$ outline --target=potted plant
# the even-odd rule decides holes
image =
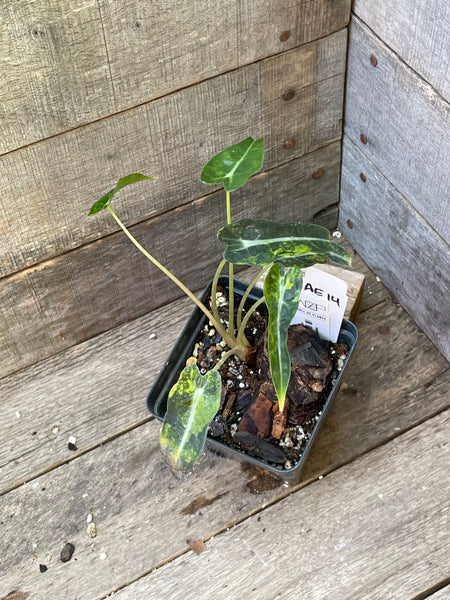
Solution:
[[[224,427],[232,445],[254,450],[246,459],[261,465],[291,483],[298,480],[299,464],[279,463],[280,446],[295,442],[299,447],[299,463],[303,463],[317,430],[317,425],[306,435],[301,426],[292,427],[287,417],[293,409],[288,407],[298,385],[305,387],[304,376],[296,374],[301,383],[293,384],[295,334],[292,340],[290,324],[297,310],[302,286],[302,268],[330,260],[341,265],[350,265],[350,256],[342,247],[330,241],[328,229],[314,224],[298,222],[282,224],[267,220],[246,218],[232,222],[230,193],[243,186],[250,177],[262,168],[264,153],[264,140],[249,137],[217,154],[204,167],[200,179],[207,184],[223,184],[225,189],[227,222],[216,234],[226,247],[214,277],[200,300],[181,281],[136,241],[111,207],[111,202],[116,193],[125,186],[154,177],[134,173],[120,179],[115,187],[93,204],[89,214],[93,215],[104,209],[108,210],[123,231],[145,256],[183,290],[197,306],[149,395],[148,404],[152,412],[163,421],[160,439],[161,449],[173,471],[191,471],[203,450],[209,430],[212,437],[220,438]],[[313,419],[322,421],[329,404],[340,383],[343,357],[348,358],[356,342],[357,331],[351,323],[344,322],[339,343],[331,348],[300,325],[299,336],[313,335],[295,361],[313,374],[313,402],[322,391],[319,414]],[[263,400],[252,410],[261,413],[265,431],[248,431],[234,423],[229,427],[223,420],[224,405],[229,414],[236,384],[245,395],[248,407],[258,396]],[[234,279],[234,264],[259,267],[258,274],[248,286]],[[258,381],[259,387],[254,393],[238,371],[242,365],[247,376]],[[337,360],[334,376],[334,387],[329,382],[333,351]],[[255,288],[256,282],[266,273],[263,291]],[[230,370],[235,372],[236,382],[230,384]],[[267,450],[271,442],[275,442],[275,454]],[[228,263],[228,278],[220,276]],[[204,337],[214,341],[205,349]],[[246,416],[253,418],[247,409]]]

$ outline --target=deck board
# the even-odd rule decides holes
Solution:
[[[379,600],[398,596],[410,600],[445,581],[445,554],[448,550],[448,523],[446,514],[448,491],[443,483],[448,463],[446,430],[450,368],[445,359],[356,255],[353,266],[367,275],[364,302],[358,326],[360,338],[343,387],[310,456],[300,484],[291,489],[268,483],[261,475],[207,450],[193,476],[180,482],[174,479],[162,462],[158,447],[159,424],[148,417],[143,400],[185,319],[181,309],[190,303],[182,299],[1,380],[3,425],[0,449],[0,557],[0,599],[15,590],[30,594],[30,600],[65,597],[74,600],[101,600],[113,591],[120,600],[150,597],[156,600],[190,595],[220,598],[242,596],[250,598],[297,598],[300,590],[309,599],[331,597]],[[63,564],[58,557],[66,541],[75,545],[72,561]],[[190,550],[188,540],[205,540],[207,551],[197,556]],[[86,530],[89,513],[97,527],[97,536],[90,539]],[[68,435],[76,435],[78,451],[67,449]],[[248,563],[255,578],[247,579],[239,570]],[[321,549],[311,553],[312,564],[304,559],[303,548]],[[292,555],[286,570],[280,567],[287,550]],[[289,531],[288,547],[278,545],[285,531]],[[40,563],[49,569],[41,574]]]
[[[448,489],[443,488],[440,476],[448,466],[449,414],[442,414],[396,440],[285,499],[227,532],[207,541],[205,552],[198,556],[191,552],[122,590],[114,596],[118,600],[136,600],[150,594],[156,599],[181,600],[186,597],[226,599],[233,597],[258,598],[262,600],[302,597],[312,600],[335,598],[342,600],[385,600],[389,598],[410,598],[448,575],[447,562],[450,545],[448,514]]]
[[[70,460],[107,440],[148,419],[144,399],[178,336],[186,319],[186,310],[191,311],[190,301],[183,299],[78,346],[2,380],[2,406],[4,417],[4,443],[0,446],[1,492],[16,486],[65,461]],[[344,390],[339,401],[343,415],[353,410],[354,419],[345,421],[347,432],[352,428],[356,433],[363,422],[370,425],[360,447],[354,448],[352,439],[347,443],[345,455],[363,451],[383,438],[410,426],[412,420],[432,415],[446,405],[445,396],[434,395],[426,406],[416,401],[414,395],[448,368],[447,362],[401,308],[388,300],[361,314],[359,323],[360,339],[357,352],[347,374]],[[336,415],[330,429],[338,434],[339,443],[347,437],[341,426],[342,416]],[[77,437],[77,451],[68,450],[68,436]],[[377,331],[380,326],[390,326],[390,333],[386,336]],[[414,356],[410,356],[410,339],[418,348]],[[392,407],[403,417],[398,418]],[[152,332],[158,338],[149,339]],[[377,429],[378,418],[383,423]]]

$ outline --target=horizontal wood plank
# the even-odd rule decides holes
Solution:
[[[242,595],[267,600],[277,597],[293,598],[299,595],[312,600],[334,597],[344,600],[384,600],[388,598],[412,598],[448,576],[447,558],[450,551],[447,492],[443,487],[441,478],[449,466],[447,445],[450,421],[450,414],[443,414],[357,461],[287,498],[226,532],[207,541],[205,552],[197,557],[193,552],[166,565],[115,594],[118,600],[136,600],[151,592],[154,598],[169,597],[174,600],[183,600],[187,589],[194,597],[202,597],[204,590],[219,600]],[[290,566],[280,572],[280,567],[287,559],[287,544]]]
[[[129,320],[136,318],[181,296],[179,289],[141,255],[120,230],[112,235],[4,279],[0,281],[0,374],[6,375]],[[321,212],[338,193],[340,162],[340,144],[336,143],[255,177],[232,197],[232,212],[235,219],[245,216],[277,219],[281,221],[321,221]],[[219,262],[223,247],[216,238],[216,232],[226,221],[224,193],[220,191],[133,227],[132,231],[140,242],[192,289],[199,289],[212,277]],[[105,213],[109,228],[114,222],[110,215]],[[105,222],[100,216],[97,225],[100,229]],[[321,177],[313,176],[319,171],[323,173]],[[118,213],[122,215],[119,204]]]
[[[0,29],[3,86],[0,90],[1,117],[0,122],[0,154],[135,106],[225,72],[326,36],[346,26],[350,13],[350,0],[338,0],[330,4],[327,0],[318,0],[313,3],[302,0],[287,3],[280,0],[262,3],[257,0],[240,1],[233,10],[210,0],[193,0],[187,4],[174,0],[157,0],[145,4],[137,0],[86,0],[61,4],[58,0],[46,0],[45,4],[23,0],[3,0]],[[280,38],[284,31],[289,31],[288,39]]]
[[[450,213],[450,180],[448,168],[450,153],[450,105],[404,63],[386,46],[380,42],[360,20],[354,18],[351,30],[346,97],[345,128],[346,133],[398,191],[406,197],[411,204],[443,239],[446,243],[450,244],[450,220],[441,217]],[[371,53],[377,57],[377,67],[373,66],[370,61]],[[361,140],[362,133],[366,144]]]
[[[384,0],[380,2],[374,2],[370,0],[355,0],[353,8],[356,15],[363,21],[391,48],[450,102],[450,6],[447,0],[410,0],[406,2],[399,2],[395,0]]]
[[[219,189],[201,184],[199,177],[203,166],[215,153],[247,136],[264,136],[267,150],[264,168],[268,170],[341,139],[342,109],[347,31],[343,30],[321,40],[208,80],[128,111],[0,157],[0,276],[6,275],[74,248],[117,230],[117,225],[105,215],[87,218],[87,214],[93,202],[112,187],[120,176],[138,171],[159,177],[156,181],[142,183],[121,193],[120,212],[126,223],[138,223]],[[294,97],[287,101],[282,98],[287,88],[293,88]],[[293,202],[288,196],[279,196],[280,203]],[[295,141],[293,147],[283,147],[289,138]],[[329,197],[329,204],[336,204],[338,196]]]
[[[450,314],[447,309],[450,284],[450,248],[432,229],[405,199],[375,167],[353,142],[346,137],[344,142],[342,183],[340,211],[341,227],[349,240],[395,296],[448,359],[450,359]],[[365,182],[359,177],[361,171],[365,174]]]

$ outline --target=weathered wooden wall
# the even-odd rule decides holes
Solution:
[[[355,0],[350,36],[347,82],[340,215],[341,225],[352,244],[448,359],[450,354],[450,118],[450,4],[445,0],[379,0]]]
[[[117,210],[138,237],[192,288],[199,288],[210,278],[221,252],[214,233],[224,220],[223,194],[198,182],[202,166],[214,153],[248,135],[265,137],[267,150],[264,172],[249,183],[245,194],[234,194],[234,217],[244,213],[268,218],[316,220],[331,227],[336,224],[340,169],[344,81],[350,0],[268,0],[247,0],[230,5],[206,0],[156,0],[100,0],[58,1],[4,0],[0,5],[0,56],[2,79],[0,93],[0,376],[6,375],[175,299],[180,293],[136,253],[106,214],[87,218],[88,207],[120,177],[132,170],[157,175],[159,179],[122,192]],[[196,253],[200,242],[205,244],[209,255]]]

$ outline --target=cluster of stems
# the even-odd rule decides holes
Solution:
[[[246,312],[243,317],[245,304],[252,289],[263,274],[272,267],[272,263],[263,267],[249,284],[239,304],[235,321],[234,292],[234,265],[229,262],[229,318],[227,328],[221,321],[216,300],[218,280],[227,262],[224,258],[220,263],[213,279],[211,293],[211,311],[198,299],[192,291],[188,288],[170,271],[144,248],[134,237],[108,204],[107,208],[119,226],[135,246],[157,267],[175,283],[200,309],[214,326],[229,348],[214,367],[217,371],[229,357],[234,354],[245,360],[247,360],[251,346],[244,332],[250,318],[255,311],[264,301],[264,296],[256,301]],[[227,225],[231,224],[231,211],[230,192],[226,191]]]

